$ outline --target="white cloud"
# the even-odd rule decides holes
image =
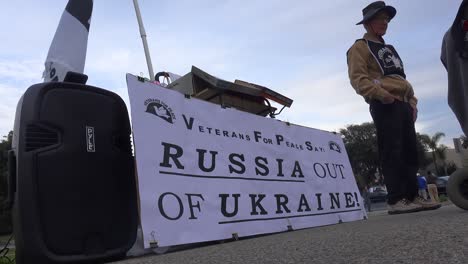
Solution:
[[[454,115],[451,111],[437,111],[439,112],[428,113],[423,117],[418,119],[416,123],[416,130],[421,133],[427,134],[431,136],[438,132],[442,132],[446,135],[441,141],[441,143],[453,148],[453,139],[463,135],[462,131],[459,124]]]
[[[17,102],[26,89],[33,84],[41,82],[42,71],[43,69],[42,63],[32,60],[13,61],[5,60],[0,60],[0,101],[1,99],[0,108],[0,136],[5,135],[11,130],[12,130]]]
[[[6,80],[9,82],[17,81],[18,82],[36,82],[40,81],[44,67],[42,63],[36,60],[22,60],[18,61],[12,60],[0,60],[0,80]]]
[[[447,78],[447,74],[441,63],[433,65],[422,66],[414,70],[409,77],[415,91],[416,95],[421,101],[421,99],[442,98],[440,97],[446,98],[447,96],[448,83]]]
[[[20,98],[23,93],[24,92],[20,90],[0,83],[0,98],[4,98],[0,106],[0,137],[6,135],[9,131],[13,129],[13,125],[14,121],[16,105]]]
[[[368,122],[372,120],[368,111],[368,106],[361,96],[357,95],[349,83],[348,77],[346,72],[330,72],[321,77],[317,74],[306,75],[297,81],[290,82],[290,87],[285,95],[294,99],[291,111],[286,112],[285,116],[280,116],[281,119],[287,119],[291,122],[301,124],[321,129],[337,131],[349,124]],[[318,69],[313,68],[308,68],[313,72]]]

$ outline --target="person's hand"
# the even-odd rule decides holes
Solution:
[[[395,97],[393,97],[393,96],[389,94],[387,95],[386,96],[382,98],[381,102],[384,104],[391,104],[395,101]]]
[[[381,100],[381,102],[384,104],[392,104],[394,101],[395,99],[396,98],[387,92],[384,93],[386,94]],[[379,86],[380,88],[381,86],[381,81],[377,79],[375,79],[374,78],[373,83]]]

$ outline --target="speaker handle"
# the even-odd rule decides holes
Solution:
[[[81,84],[86,84],[87,80],[88,80],[88,76],[84,74],[76,72],[70,71],[68,71],[65,77],[63,82],[69,82]]]

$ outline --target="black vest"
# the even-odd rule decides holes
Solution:
[[[398,75],[406,79],[406,76],[404,72],[404,68],[402,60],[393,46],[380,43],[364,39],[361,39],[356,41],[362,40],[366,42],[369,50],[379,65],[382,72],[384,76],[393,75]]]

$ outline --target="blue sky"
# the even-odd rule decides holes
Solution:
[[[349,84],[345,54],[347,50],[364,32],[363,27],[354,25],[362,18],[361,9],[372,1],[352,0],[319,1],[315,0],[296,0],[292,1],[264,0],[235,1],[230,0],[139,0],[155,72],[165,70],[184,75],[194,65],[226,80],[240,79],[266,86],[295,100],[292,107],[284,110],[279,119],[306,126],[333,131],[337,131],[349,124],[358,124],[371,121],[367,105],[361,97],[357,95]],[[395,0],[385,2],[394,6],[398,12],[385,37],[387,42],[394,45],[403,59],[408,80],[412,83],[419,101],[419,116],[416,126],[418,132],[431,135],[438,131],[446,133],[443,143],[453,147],[452,138],[462,135],[459,125],[447,104],[447,75],[439,59],[442,37],[452,23],[461,0]],[[67,0],[16,0],[0,2],[0,23],[2,27],[2,39],[0,43],[0,135],[5,135],[13,126],[16,103],[23,92],[31,85],[41,81],[44,60]],[[126,72],[148,76],[146,64],[132,0],[95,0],[88,44],[88,52],[85,73],[89,75],[88,84],[111,90],[122,96],[128,102],[125,79]]]

